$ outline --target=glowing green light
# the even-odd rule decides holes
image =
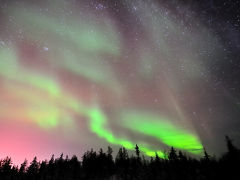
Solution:
[[[113,26],[110,25],[110,23],[106,23],[105,26],[102,26],[93,21],[89,24],[90,19],[84,19],[80,18],[62,23],[59,23],[58,19],[31,11],[32,10],[25,11],[21,8],[15,9],[11,9],[11,14],[16,14],[17,22],[22,23],[16,25],[20,26],[25,29],[25,32],[33,32],[30,34],[28,34],[28,37],[32,37],[34,39],[41,37],[42,33],[47,34],[59,39],[59,41],[64,41],[71,44],[73,43],[77,46],[78,50],[83,51],[89,53],[94,53],[105,52],[113,54],[119,54],[119,42]],[[38,40],[41,42],[44,38]]]
[[[154,114],[149,113],[135,112],[127,112],[122,115],[122,118],[124,122],[124,126],[130,129],[146,135],[154,137],[169,146],[173,146],[173,147],[185,150],[189,152],[198,154],[202,150],[202,146],[197,136],[182,128],[175,126],[169,121]]]
[[[100,83],[106,85],[117,93],[121,92],[121,88],[109,64],[105,63],[109,59],[103,58],[103,55],[111,55],[116,57],[120,55],[121,43],[119,36],[112,22],[107,18],[101,19],[102,23],[97,22],[89,17],[87,18],[81,17],[69,19],[64,23],[60,23],[57,17],[49,15],[44,15],[31,10],[25,11],[25,7],[19,7],[18,9],[13,8],[8,11],[16,17],[16,22],[12,28],[17,29],[20,27],[28,38],[42,46],[46,44],[50,47],[50,51],[47,52],[48,60],[56,66],[66,69],[79,76],[88,79],[95,83]],[[56,90],[50,85],[50,89],[54,94]],[[70,47],[71,51],[65,47]],[[35,81],[38,79],[34,79],[31,81]]]
[[[58,96],[60,92],[60,88],[55,81],[41,74],[41,75],[38,74],[33,72],[27,71],[22,67],[18,64],[17,58],[13,49],[9,49],[5,48],[0,50],[0,55],[1,59],[0,64],[0,75],[1,75],[10,80],[12,80],[24,83],[24,84],[28,84],[40,89],[44,90],[53,95]]]
[[[92,131],[96,133],[99,137],[103,138],[108,142],[112,144],[119,145],[120,145],[128,149],[134,150],[135,146],[135,143],[131,142],[131,141],[115,137],[110,131],[105,128],[107,122],[106,118],[100,109],[96,108],[94,108],[89,111],[90,123],[90,127]],[[142,147],[141,150],[144,153],[149,156],[155,156],[156,154],[157,153],[160,158],[164,158],[166,157],[164,153],[162,151],[156,150],[158,151],[151,150],[145,147]]]

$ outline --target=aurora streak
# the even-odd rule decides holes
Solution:
[[[174,11],[170,10],[160,3],[138,0],[117,2],[79,1],[56,0],[32,3],[25,1],[7,2],[1,14],[0,23],[2,28],[0,34],[0,125],[2,129],[0,136],[9,136],[9,140],[0,142],[2,147],[0,156],[11,155],[17,162],[21,162],[26,157],[30,159],[36,154],[41,158],[50,157],[51,153],[79,154],[92,147],[97,148],[111,146],[118,148],[122,146],[130,150],[134,150],[135,144],[139,145],[141,151],[144,155],[165,157],[164,151],[172,146],[191,154],[202,155],[203,139],[199,134],[199,129],[194,121],[193,111],[189,102],[198,104],[202,99],[197,93],[204,80],[202,73],[208,74],[206,67],[211,58],[221,56],[219,49],[222,46],[217,37],[202,24],[195,15],[187,19],[191,26],[177,18]],[[201,51],[211,51],[211,56],[197,55]],[[121,7],[121,3],[125,5],[117,12],[110,7]],[[104,5],[98,7],[98,2]]]

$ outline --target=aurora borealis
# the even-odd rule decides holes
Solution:
[[[76,154],[81,156],[83,152],[90,148],[98,149],[102,147],[112,146],[116,149],[122,146],[130,150],[134,150],[135,144],[139,145],[143,154],[154,157],[157,151],[160,157],[164,157],[164,151],[172,146],[178,149],[194,155],[201,155],[203,147],[216,154],[221,153],[218,149],[224,145],[219,142],[227,134],[239,139],[239,125],[236,119],[240,115],[237,89],[239,85],[234,85],[235,91],[229,85],[231,81],[238,84],[238,79],[225,75],[230,72],[228,62],[230,57],[234,57],[233,47],[225,44],[236,39],[238,32],[228,40],[224,39],[226,33],[214,29],[215,24],[205,23],[207,16],[201,16],[201,6],[190,1],[182,2],[178,1],[130,0],[111,0],[107,1],[99,0],[77,0],[11,1],[2,0],[0,14],[0,158],[9,155],[18,163],[23,161],[25,157],[29,159],[36,155],[41,159],[49,157],[53,154]],[[227,67],[223,75],[218,72],[223,66]],[[235,41],[230,45],[239,48],[239,41]],[[233,70],[233,77],[240,74]],[[217,21],[221,27],[221,21]],[[233,33],[229,30],[228,35]]]

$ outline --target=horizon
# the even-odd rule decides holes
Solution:
[[[101,147],[111,146],[114,150],[124,147],[129,151],[133,151],[137,143],[145,156],[154,156],[156,151],[160,157],[164,157],[164,151],[173,147],[195,157],[202,157],[204,147],[210,154],[214,154],[219,158],[226,150],[223,139],[226,134],[233,139],[236,146],[240,147],[240,53],[240,16],[238,2],[227,2],[223,0],[201,1],[201,2],[173,0],[168,1],[164,0],[114,0],[110,1],[96,0],[45,0],[41,1],[17,0],[10,1],[0,0],[0,155],[0,159],[8,155],[19,164],[27,158],[30,162],[35,155],[41,160],[54,154],[65,154],[81,156],[85,151],[92,148],[97,150]]]

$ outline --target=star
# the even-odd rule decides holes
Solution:
[[[43,49],[44,51],[48,51],[50,49],[48,47],[44,46]]]

